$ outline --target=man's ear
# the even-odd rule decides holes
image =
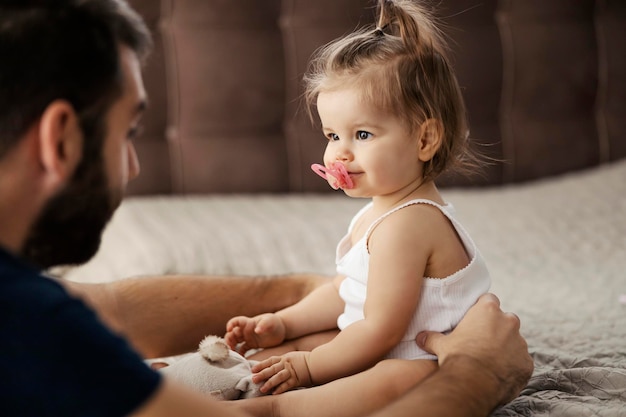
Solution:
[[[66,181],[73,173],[82,157],[83,137],[77,114],[71,104],[64,100],[56,100],[49,104],[42,114],[39,125],[39,158],[42,170],[47,182],[54,186]]]
[[[441,122],[435,119],[426,119],[421,125],[418,131],[418,135],[419,139],[418,144],[418,157],[421,162],[426,162],[431,160],[439,149],[442,143],[443,129]]]

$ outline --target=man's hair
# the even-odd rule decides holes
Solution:
[[[121,95],[123,82],[120,65],[119,45],[130,47],[142,61],[151,49],[151,36],[140,16],[130,8],[124,0],[0,0],[0,158],[15,145],[32,124],[36,122],[48,105],[56,99],[65,99],[71,104],[78,115],[85,139],[100,136],[94,133],[105,128],[103,120],[112,103]],[[89,148],[100,144],[85,143]]]

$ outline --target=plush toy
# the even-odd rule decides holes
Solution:
[[[217,336],[208,336],[200,342],[198,351],[177,358],[158,370],[168,377],[173,378],[195,390],[221,400],[232,400],[255,397],[263,395],[259,389],[261,385],[253,383],[251,368],[256,362],[248,360],[243,356],[229,348],[223,339]]]

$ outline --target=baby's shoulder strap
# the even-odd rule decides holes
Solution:
[[[412,205],[421,204],[428,204],[433,206],[439,209],[446,217],[450,217],[441,205],[431,200],[427,199],[414,199],[401,204],[391,209],[385,213],[380,216],[370,224],[365,234],[366,241],[368,241],[371,233],[375,227],[387,217],[392,214],[404,208]]]

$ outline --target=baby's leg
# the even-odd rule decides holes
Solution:
[[[328,330],[330,331],[321,332],[308,335],[295,339],[289,340],[278,346],[264,349],[249,356],[248,359],[255,360],[263,360],[273,356],[277,356],[294,351],[311,351],[316,347],[329,342],[338,334],[339,330]]]
[[[418,360],[404,360],[392,359],[382,361],[369,370],[316,387],[291,391],[287,393],[231,402],[230,405],[257,417],[267,416],[272,417],[307,417],[340,415],[344,417],[354,417],[366,415],[394,401],[414,386],[426,378],[437,369],[436,361]]]

